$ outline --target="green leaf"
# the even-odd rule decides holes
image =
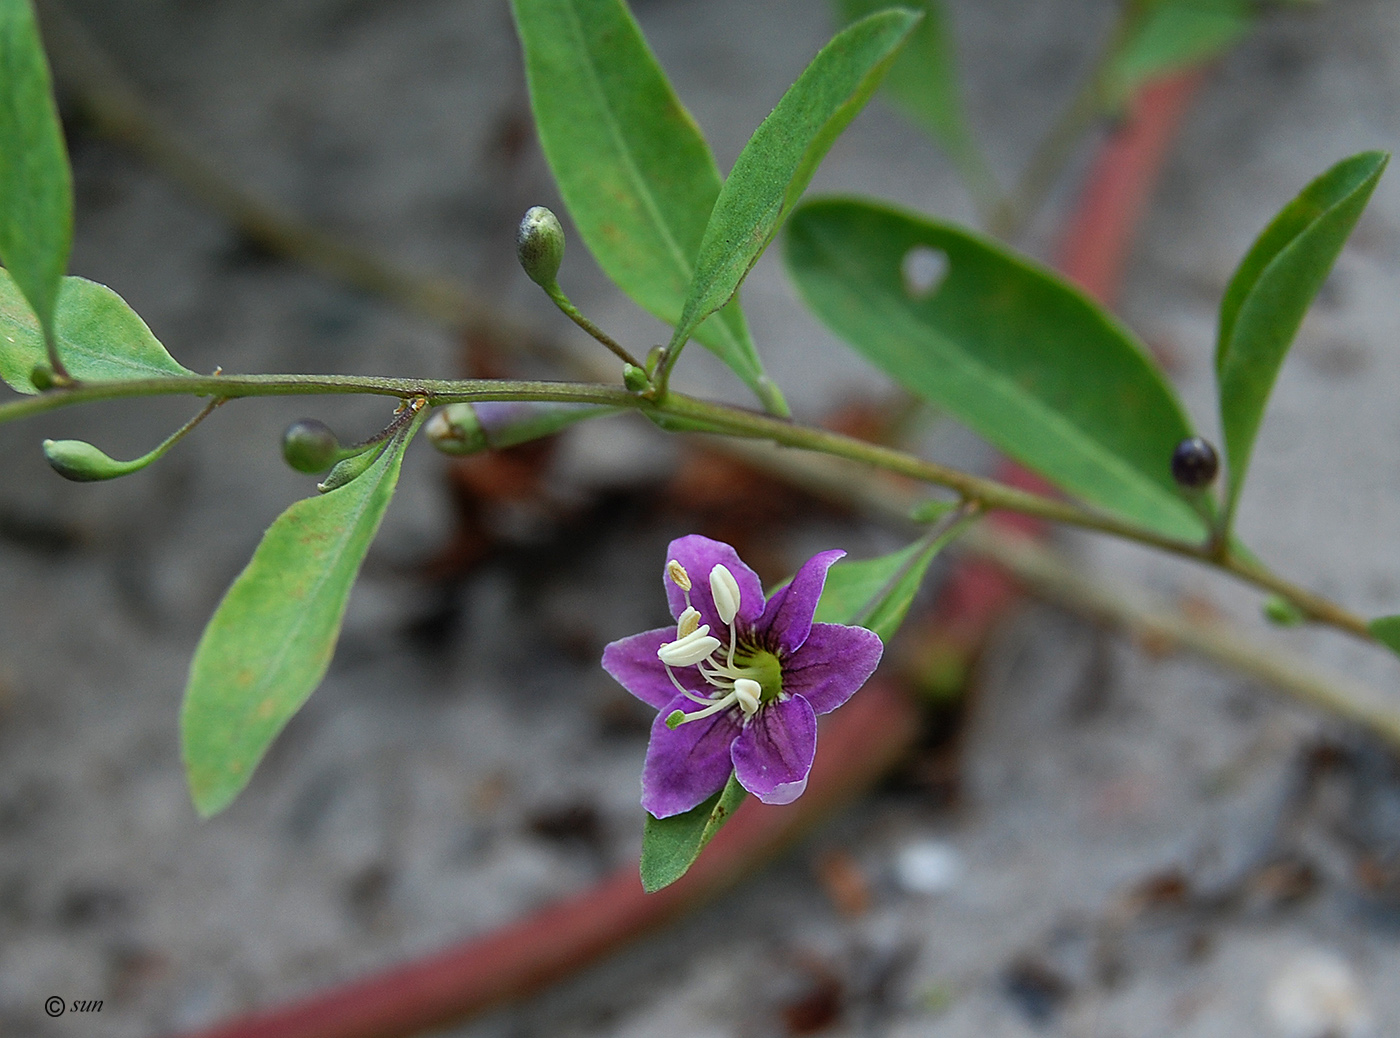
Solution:
[[[353,582],[393,494],[407,444],[428,411],[425,407],[360,477],[334,491],[294,503],[269,528],[248,565],[231,586],[203,634],[192,663],[181,715],[183,751],[193,802],[203,817],[222,811],[246,785],[268,746],[318,685],[329,666]]]
[[[867,101],[919,19],[916,13],[894,9],[870,16],[840,32],[817,55],[744,146],[719,195],[701,241],[693,279],[670,346],[671,360],[703,319],[728,302],[778,230],[832,144]]]
[[[805,204],[792,215],[786,242],[786,264],[808,306],[863,355],[918,396],[952,414],[1003,451],[1084,500],[1171,536],[1200,539],[1205,525],[1171,478],[1170,459],[1177,443],[1193,433],[1171,387],[1130,332],[1076,288],[1049,271],[980,236],[940,222],[858,200],[830,199]]]
[[[63,136],[50,85],[50,77],[30,0],[0,0],[0,145],[0,263],[7,267],[44,329],[52,326],[55,304],[72,246],[72,184]]]
[[[681,878],[721,826],[730,818],[747,793],[732,774],[724,789],[690,811],[660,820],[648,814],[644,826],[640,871],[643,886],[647,893],[654,893]]]
[[[900,109],[946,151],[968,187],[985,207],[993,206],[998,198],[995,179],[974,139],[965,114],[955,52],[955,42],[945,5],[939,0],[900,0],[900,6],[920,11],[924,17],[888,71],[883,87]],[[838,0],[842,21],[849,23],[891,6],[888,0]]]
[[[140,317],[110,288],[82,278],[68,277],[62,280],[54,318],[54,339],[70,374],[81,381],[128,380],[194,374],[171,357]],[[0,378],[17,391],[31,394],[38,391],[30,377],[35,367],[48,361],[43,339],[36,317],[9,273],[0,268]]]
[[[1223,54],[1249,31],[1254,19],[1254,4],[1249,0],[1155,0],[1142,6],[1142,11],[1131,23],[1127,34],[1104,72],[1104,98],[1111,106],[1120,106],[1147,82],[1162,75],[1205,63]]]
[[[1227,512],[1231,517],[1246,475],[1265,407],[1279,371],[1306,312],[1360,216],[1390,158],[1382,152],[1366,152],[1340,162],[1311,183],[1277,215],[1252,246],[1232,278],[1222,301],[1215,361],[1229,474]]]
[[[818,622],[846,624],[867,627],[886,642],[898,631],[933,560],[966,526],[966,520],[941,533],[925,537],[895,552],[867,560],[841,560],[831,567],[814,619]]]
[[[678,319],[693,275],[695,257],[722,181],[714,157],[694,120],[676,96],[625,4],[618,0],[513,0],[512,5],[524,55],[532,106],[544,153],[578,231],[601,267],[629,297],[657,317],[673,325]],[[737,298],[694,334],[762,397],[769,386]]]
[[[1368,626],[1371,634],[1394,653],[1400,656],[1400,614],[1373,619]]]

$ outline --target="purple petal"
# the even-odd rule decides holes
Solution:
[[[661,644],[676,639],[676,627],[672,626],[640,633],[608,644],[603,651],[602,667],[629,692],[644,702],[661,711],[678,695],[656,653]],[[683,686],[698,694],[707,694],[711,690],[694,667],[673,668],[674,674]]]
[[[825,714],[846,702],[866,681],[875,670],[883,651],[883,644],[877,635],[865,628],[823,623],[812,624],[808,638],[794,654],[783,662],[783,690],[803,697],[817,714]]]
[[[769,703],[761,709],[733,742],[732,757],[736,776],[743,787],[767,804],[784,804],[792,802],[805,790],[816,749],[816,718],[811,706],[801,695],[793,695],[785,700]]]
[[[756,573],[740,560],[734,548],[728,544],[699,535],[692,534],[672,541],[668,548],[666,561],[676,560],[685,568],[693,584],[689,600],[701,614],[701,623],[711,625],[711,634],[727,643],[728,624],[721,622],[714,606],[709,579],[711,571],[716,565],[724,565],[735,578],[740,589],[741,599],[737,618],[751,625],[763,613],[764,599],[762,584]],[[684,592],[670,580],[663,568],[663,581],[673,617],[679,617],[686,604]]]
[[[762,616],[755,626],[755,639],[781,654],[791,654],[804,643],[812,626],[812,620],[823,590],[827,572],[831,565],[846,554],[843,550],[829,550],[817,554],[802,565],[788,585],[774,593],[767,603]]]
[[[656,818],[665,818],[694,808],[724,786],[732,770],[731,747],[740,731],[737,710],[726,710],[706,718],[682,724],[673,730],[666,726],[666,718],[676,709],[692,712],[703,708],[678,694],[660,713],[653,724],[642,777],[642,806]]]

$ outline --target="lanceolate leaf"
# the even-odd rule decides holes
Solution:
[[[1215,362],[1229,474],[1228,509],[1231,515],[1245,478],[1266,403],[1288,350],[1310,304],[1326,278],[1386,167],[1389,155],[1369,151],[1340,162],[1318,178],[1282,210],[1252,246],[1233,277],[1222,300]]]
[[[249,564],[231,586],[203,634],[192,663],[181,716],[182,741],[188,781],[196,808],[206,817],[224,809],[244,787],[271,742],[319,684],[330,663],[353,582],[394,491],[406,445],[426,413],[397,435],[368,470],[351,482],[331,492],[295,503],[270,526]]]
[[[54,339],[70,375],[81,380],[127,380],[194,374],[173,359],[138,315],[110,288],[82,278],[63,278],[54,317]],[[46,360],[46,350],[37,319],[11,276],[0,268],[0,377],[17,392],[37,393],[30,376],[35,366]]]
[[[984,206],[990,207],[997,201],[994,177],[978,147],[967,121],[961,93],[953,36],[945,6],[940,0],[901,0],[900,6],[921,11],[923,18],[890,68],[882,86],[899,107],[946,151],[970,189]],[[844,21],[851,22],[892,5],[886,0],[839,0],[838,5]]]
[[[887,641],[898,631],[933,560],[941,550],[965,528],[960,522],[940,536],[923,538],[897,551],[871,559],[838,561],[828,572],[826,584],[815,615],[815,621],[865,626]]]
[[[49,74],[30,0],[0,0],[0,262],[12,272],[15,281],[44,328],[51,324],[60,282],[67,265],[72,239],[72,194],[71,177],[56,107],[51,92]]]
[[[512,5],[524,53],[533,110],[543,149],[578,231],[604,271],[638,304],[669,324],[677,322],[693,275],[694,260],[722,181],[718,167],[697,125],[676,96],[622,0],[513,0]],[[695,337],[725,361],[747,384],[759,389],[764,375],[737,299],[696,331]]]
[[[681,878],[721,826],[729,819],[747,794],[733,775],[722,790],[690,811],[660,820],[648,814],[644,826],[640,871],[643,887],[649,893],[655,892]]]
[[[703,319],[729,301],[777,231],[832,144],[867,101],[920,17],[910,11],[888,10],[861,20],[838,34],[822,49],[752,136],[737,159],[716,202],[700,246],[694,277],[670,346],[673,356]]]
[[[1204,524],[1171,480],[1170,461],[1174,446],[1192,432],[1176,396],[1141,346],[1123,326],[1067,282],[998,245],[956,227],[862,201],[834,199],[805,204],[792,215],[787,236],[786,262],[808,306],[857,350],[913,392],[954,415],[1005,452],[1084,500],[1173,537],[1200,538]]]
[[[1253,22],[1255,5],[1251,0],[1149,0],[1139,4],[1141,11],[1129,26],[1129,31],[1107,67],[1104,80],[1106,99],[1112,105],[1120,105],[1152,78],[1209,61],[1221,55],[1248,32]]]

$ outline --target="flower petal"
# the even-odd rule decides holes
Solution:
[[[883,644],[878,636],[865,628],[825,623],[812,624],[807,640],[793,655],[783,662],[783,690],[806,699],[817,714],[828,713],[844,703],[862,686],[874,671],[882,656]]]
[[[701,614],[701,623],[710,625],[712,634],[728,642],[721,632],[727,632],[729,625],[721,620],[714,604],[709,579],[711,571],[716,565],[724,565],[735,578],[740,589],[741,597],[737,618],[749,625],[759,618],[765,608],[762,584],[756,573],[740,560],[734,548],[728,544],[699,535],[692,534],[671,541],[665,560],[677,560],[687,571],[693,586],[690,592],[690,601]],[[670,580],[663,570],[663,581],[673,616],[678,618],[685,607],[686,601],[684,592]]]
[[[602,667],[635,697],[659,710],[665,708],[678,694],[656,652],[662,644],[675,640],[676,627],[668,627],[648,631],[612,642],[605,647],[602,658]],[[673,668],[674,674],[684,687],[700,695],[707,695],[712,691],[694,667]]]
[[[772,702],[763,707],[733,742],[732,757],[736,776],[742,786],[766,804],[784,804],[792,802],[805,790],[816,749],[816,718],[811,706],[801,695],[793,695],[785,700]]]
[[[676,709],[692,712],[701,708],[679,694],[661,711],[653,724],[642,777],[642,806],[656,818],[665,818],[694,808],[723,787],[733,769],[731,747],[740,731],[737,709],[722,711],[710,717],[681,724],[673,730],[667,727],[666,718]]]
[[[755,626],[755,639],[781,654],[792,653],[804,643],[812,626],[812,620],[823,590],[827,572],[831,565],[846,554],[843,550],[828,550],[817,554],[804,563],[787,586],[776,591],[768,601],[761,617]]]

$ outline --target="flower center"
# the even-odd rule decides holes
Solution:
[[[746,723],[766,704],[782,696],[781,663],[774,654],[766,650],[738,643],[735,619],[742,603],[738,583],[726,567],[717,564],[710,573],[710,583],[717,611],[729,630],[728,646],[710,634],[710,626],[699,624],[700,614],[690,603],[691,579],[679,562],[671,559],[667,565],[668,576],[685,594],[687,606],[678,619],[676,640],[663,644],[656,652],[676,690],[702,708],[688,713],[677,708],[665,719],[669,728],[735,707],[741,709]],[[694,666],[709,687],[708,695],[700,695],[684,687],[676,677],[673,668]]]

